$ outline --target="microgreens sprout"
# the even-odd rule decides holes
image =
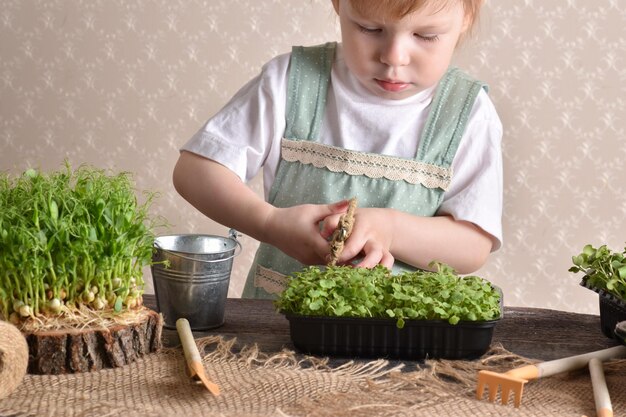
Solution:
[[[138,203],[129,173],[109,175],[103,170],[82,166],[73,171],[67,162],[64,169],[46,174],[30,168],[15,179],[6,174],[0,174],[0,315],[13,321],[18,317],[61,314],[65,309],[85,306],[99,310],[107,308],[117,311],[139,305],[144,285],[141,268],[151,263],[154,235],[152,231],[157,222],[149,216],[148,209],[156,194],[145,193],[145,203]]]
[[[500,292],[485,279],[475,276],[460,277],[449,267],[440,263],[432,263],[438,269],[433,272],[421,270],[394,275],[386,268],[380,265],[370,269],[342,266],[322,268],[316,266],[308,267],[294,274],[288,286],[274,303],[281,312],[318,316],[363,317],[395,318],[398,328],[404,327],[405,320],[444,320],[454,325],[461,321],[483,321],[497,319],[501,316]]]
[[[596,289],[607,291],[622,300],[626,301],[626,248],[621,252],[616,252],[610,249],[605,245],[596,248],[589,244],[584,247],[582,252],[578,255],[572,257],[573,266],[568,271],[575,273],[582,272],[585,274],[584,281],[590,286]]]

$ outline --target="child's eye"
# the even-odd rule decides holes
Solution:
[[[359,30],[364,33],[371,34],[376,34],[381,32],[381,29],[377,28],[370,28],[359,25],[358,26]]]
[[[438,35],[424,35],[416,33],[416,34],[413,35],[421,40],[428,42],[434,42],[438,40],[439,39]]]

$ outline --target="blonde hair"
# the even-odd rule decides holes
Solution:
[[[471,30],[478,18],[480,9],[485,0],[383,0],[348,0],[354,11],[363,16],[379,16],[390,19],[400,19],[428,5],[434,4],[440,6],[440,10],[446,7],[453,2],[461,2],[464,8],[465,14],[470,20],[468,32]]]

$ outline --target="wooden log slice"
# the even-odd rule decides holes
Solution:
[[[162,347],[161,337],[163,322],[162,316],[154,311],[143,307],[138,309],[130,320],[126,318],[123,324],[113,323],[106,326],[71,328],[65,328],[54,330],[39,330],[30,332],[22,329],[29,347],[29,357],[28,372],[34,374],[62,374],[92,371],[123,366],[132,362],[146,354],[157,351]]]

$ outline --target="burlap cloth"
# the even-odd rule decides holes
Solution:
[[[504,406],[474,399],[476,372],[480,369],[504,371],[530,362],[499,347],[493,348],[478,361],[429,360],[419,366],[390,365],[387,361],[352,362],[332,369],[324,359],[298,356],[288,350],[272,355],[265,355],[253,346],[236,353],[232,351],[233,340],[211,337],[198,340],[207,374],[222,388],[222,395],[215,397],[189,379],[181,349],[170,348],[147,356],[125,367],[89,373],[54,376],[27,375],[15,391],[0,401],[0,415],[23,416],[234,416],[238,417],[257,416],[438,416],[568,416],[595,415],[591,383],[586,369],[530,382],[525,388],[521,408],[515,409],[512,405]],[[626,415],[626,360],[605,363],[605,372],[616,416]]]

